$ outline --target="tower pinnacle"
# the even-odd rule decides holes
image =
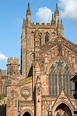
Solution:
[[[28,4],[27,13],[27,15],[31,15],[30,6],[29,2]]]
[[[30,8],[30,4],[28,2],[28,6],[26,14],[26,18],[29,23],[31,19],[31,13]]]
[[[55,16],[56,14],[59,15],[58,4],[56,4]]]
[[[56,9],[54,15],[56,23],[56,27],[57,27],[59,18],[59,15],[58,4],[56,4]]]

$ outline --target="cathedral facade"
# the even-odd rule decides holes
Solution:
[[[51,23],[46,23],[48,24],[40,23],[42,24],[37,23],[35,24],[31,22],[31,13],[30,6],[28,3],[28,6],[26,14],[26,18],[23,22],[22,28],[21,43],[21,61],[20,66],[17,58],[9,58],[7,64],[7,84],[6,111],[6,116],[75,116],[74,111],[75,109],[76,111],[76,103],[74,97],[73,99],[72,90],[72,83],[70,80],[75,73],[77,73],[77,45],[74,44],[65,38],[64,37],[64,30],[62,22],[59,18],[59,14],[58,5],[56,5],[56,9],[54,13],[51,18]],[[19,74],[19,65],[21,68]]]

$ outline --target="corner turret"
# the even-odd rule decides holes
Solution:
[[[8,78],[14,79],[19,73],[19,62],[18,58],[8,58],[7,67],[7,74]]]

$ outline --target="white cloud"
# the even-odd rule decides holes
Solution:
[[[7,56],[0,52],[0,60],[7,60]]]
[[[61,7],[61,12],[60,13],[61,17],[72,19],[77,19],[77,0],[60,0],[59,3],[60,9]]]
[[[52,18],[52,12],[49,8],[45,7],[40,7],[42,8],[39,8],[37,13],[36,14],[37,19],[41,22],[40,23],[44,22],[45,23],[50,22]]]

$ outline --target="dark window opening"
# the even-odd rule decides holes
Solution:
[[[40,38],[40,47],[42,43],[41,42],[41,35]]]
[[[46,44],[49,40],[49,36],[48,33],[46,33],[45,38],[45,42]]]

